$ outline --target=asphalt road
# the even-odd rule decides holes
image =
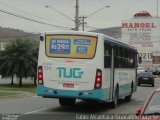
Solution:
[[[72,119],[88,119],[88,115],[102,114],[106,115],[111,114],[134,114],[136,109],[137,108],[141,106],[142,106],[144,101],[147,97],[155,88],[160,86],[160,80],[156,80],[155,83],[155,87],[148,86],[144,85],[145,86],[139,86],[136,93],[133,94],[132,101],[130,102],[125,102],[123,99],[119,101],[119,105],[114,109],[108,107],[108,104],[100,104],[93,102],[94,103],[89,103],[82,101],[78,100],[75,106],[67,107],[61,107],[57,99],[45,98],[37,97],[36,95],[34,96],[14,99],[10,99],[0,100],[0,113],[2,113],[3,117],[1,118],[10,117],[14,117],[18,114],[19,115],[19,119],[17,120],[50,120],[54,118],[56,120],[65,119],[63,120]],[[93,120],[94,118],[96,116],[93,116]]]

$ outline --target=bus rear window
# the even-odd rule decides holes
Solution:
[[[94,57],[96,50],[97,41],[97,37],[90,36],[86,36],[70,35],[46,35],[46,46],[45,48],[46,54],[48,57],[65,58],[73,58],[88,59],[92,59]]]

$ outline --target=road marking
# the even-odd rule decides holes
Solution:
[[[21,116],[33,113],[39,112],[40,111],[50,109],[48,108],[43,108],[41,109],[32,111],[24,113],[23,114],[18,116],[18,117],[22,117]]]
[[[48,108],[43,108],[41,109],[32,111],[24,113],[23,115],[28,114],[35,113],[40,111],[50,109]]]

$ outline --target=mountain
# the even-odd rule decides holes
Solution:
[[[102,33],[117,39],[121,39],[122,37],[121,27],[109,27],[111,28],[106,28],[94,30],[92,32]]]
[[[27,38],[35,40],[37,40],[38,42],[40,34],[28,33],[20,30],[9,28],[4,28],[0,27],[0,42],[7,42],[9,40],[14,40],[16,38]],[[91,31],[94,32],[96,32],[105,34],[114,38],[121,39],[122,35],[121,34],[121,27],[113,27],[109,28],[105,28]]]
[[[29,38],[35,40],[39,40],[39,34],[27,33],[23,31],[15,29],[9,28],[4,28],[0,27],[0,42],[7,42],[9,40],[14,40],[16,38]]]

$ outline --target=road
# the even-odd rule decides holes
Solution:
[[[67,107],[61,107],[57,99],[43,98],[35,96],[25,97],[24,98],[10,99],[0,100],[0,113],[5,114],[7,113],[12,114],[20,114],[20,120],[45,120],[43,119],[49,120],[55,118],[55,120],[62,119],[68,120],[65,118],[74,119],[83,119],[83,116],[86,120],[87,118],[88,117],[84,115],[87,114],[106,114],[104,115],[111,114],[134,114],[137,107],[140,107],[143,103],[146,98],[150,93],[152,91],[157,87],[160,86],[160,80],[156,80],[155,83],[155,87],[147,86],[139,86],[136,93],[133,94],[132,101],[130,102],[125,102],[124,100],[120,100],[119,103],[118,107],[115,109],[108,107],[108,104],[89,103],[82,101],[78,100],[75,106]]]

